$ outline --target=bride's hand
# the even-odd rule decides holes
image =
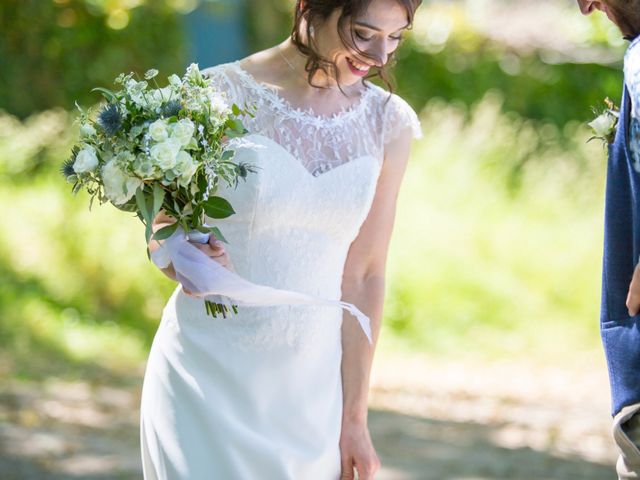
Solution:
[[[339,444],[341,453],[341,466],[342,470],[340,480],[348,480],[355,479],[354,468],[357,470],[359,480],[373,480],[375,475],[380,467],[380,461],[373,446],[368,428],[366,424],[358,423],[349,423],[343,421],[340,442]]]
[[[194,246],[204,253],[213,260],[231,271],[235,272],[235,270],[229,256],[224,247],[223,242],[216,240],[214,236],[211,235],[207,244],[195,243],[197,242],[191,242]],[[188,295],[193,296],[192,293],[183,286],[183,291]]]
[[[232,264],[229,256],[224,247],[223,242],[216,240],[214,236],[211,235],[207,244],[191,243],[212,259],[224,267],[232,271],[235,271]]]

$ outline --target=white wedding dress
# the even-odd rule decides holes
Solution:
[[[148,358],[141,403],[141,437],[144,477],[148,480],[253,480],[334,480],[340,477],[339,444],[342,408],[341,361],[341,335],[342,309],[322,306],[241,307],[238,314],[226,319],[207,317],[202,300],[186,296],[178,285],[166,306]],[[230,201],[237,213],[217,223],[229,243],[225,246],[238,274],[255,283],[307,293],[334,300],[341,298],[341,279],[348,250],[371,206],[383,158],[384,145],[406,127],[419,137],[421,128],[413,110],[396,94],[385,104],[389,93],[371,83],[354,105],[329,117],[317,116],[312,111],[294,108],[271,88],[259,83],[235,61],[202,71],[237,105],[256,104],[256,117],[242,120],[251,133],[247,138],[261,149],[238,148],[236,158],[259,167],[235,188],[222,188],[219,193]]]

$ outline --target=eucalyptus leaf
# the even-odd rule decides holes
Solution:
[[[145,232],[146,243],[149,244],[150,241],[153,233],[151,223],[147,223],[146,225]]]
[[[145,224],[150,224],[152,219],[150,218],[151,214],[147,208],[147,204],[145,196],[143,192],[143,187],[136,189],[135,197],[139,212],[141,214]]]
[[[166,239],[170,237],[178,228],[179,225],[176,221],[176,223],[166,226],[160,229],[153,234],[153,239],[157,241]]]
[[[157,215],[161,209],[164,201],[165,195],[165,191],[158,183],[154,183],[153,188],[153,210],[151,216],[154,220]]]

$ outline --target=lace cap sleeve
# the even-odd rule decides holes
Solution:
[[[423,136],[420,122],[416,113],[410,105],[404,99],[393,93],[385,106],[383,132],[383,144],[385,145],[399,136],[405,129],[410,128],[412,133],[412,137],[417,139]]]
[[[214,87],[221,91],[226,93],[228,101],[243,106],[245,101],[244,96],[240,87],[237,75],[233,70],[230,63],[226,63],[206,68],[202,70],[203,76],[210,79]]]

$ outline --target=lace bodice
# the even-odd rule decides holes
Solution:
[[[413,109],[401,98],[365,80],[366,88],[355,104],[329,116],[316,115],[312,110],[296,108],[278,94],[275,89],[257,81],[235,61],[204,70],[203,74],[209,76],[217,87],[228,95],[229,101],[241,105],[255,105],[257,112],[255,118],[243,117],[243,122],[249,131],[267,136],[282,146],[313,175],[317,176],[349,161],[364,156],[372,156],[381,162],[384,156],[384,146],[401,132],[403,128],[411,128],[415,137],[419,137],[421,133],[419,122]]]
[[[250,163],[258,168],[235,188],[221,184],[218,194],[230,201],[236,213],[225,219],[208,221],[220,228],[228,242],[226,248],[238,274],[255,283],[309,294],[332,300],[340,300],[342,275],[348,251],[371,207],[384,156],[384,146],[403,130],[412,129],[414,136],[420,136],[419,120],[408,104],[395,95],[384,105],[388,95],[383,89],[370,85],[357,104],[330,117],[322,117],[294,108],[285,102],[272,90],[258,83],[235,63],[219,65],[203,72],[213,78],[219,88],[228,94],[230,102],[257,104],[257,114],[244,123],[251,133],[243,138],[245,146],[236,147],[236,160]],[[213,320],[205,315],[202,300],[188,297],[177,291],[165,310],[169,322],[177,327],[183,321],[203,329],[215,328],[217,341],[253,350],[270,349],[289,346],[304,351],[322,336],[339,334],[342,312],[332,307],[283,306],[271,307],[241,307],[240,312],[230,320]]]

